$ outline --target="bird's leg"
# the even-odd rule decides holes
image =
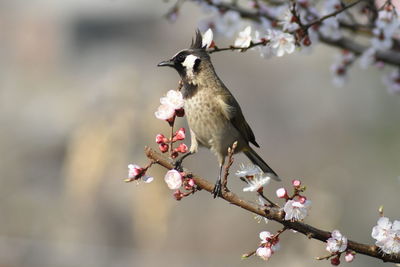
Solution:
[[[175,169],[182,172],[183,170],[182,163],[184,159],[190,155],[194,154],[194,152],[189,152],[185,154],[181,157],[181,158],[175,161],[174,166]]]
[[[221,178],[223,166],[223,164],[221,164],[220,167],[219,175],[218,180],[217,180],[213,190],[212,193],[214,198],[222,196],[221,195],[222,190]]]

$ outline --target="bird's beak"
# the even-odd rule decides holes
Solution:
[[[160,67],[165,66],[174,67],[174,62],[171,60],[168,60],[160,62],[157,66]]]

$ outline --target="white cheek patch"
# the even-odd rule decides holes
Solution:
[[[199,58],[193,55],[188,55],[185,59],[183,63],[182,64],[186,69],[186,75],[190,78],[192,78],[194,75],[193,69],[195,64],[195,61]]]

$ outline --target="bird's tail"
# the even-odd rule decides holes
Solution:
[[[278,176],[259,155],[250,147],[248,147],[243,151],[248,158],[249,158],[252,163],[258,166],[262,169],[263,172],[273,174],[272,178],[278,181],[282,180],[278,177]]]

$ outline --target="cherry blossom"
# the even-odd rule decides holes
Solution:
[[[251,26],[247,26],[243,31],[239,32],[237,39],[235,41],[234,46],[243,48],[247,48],[250,46],[252,39],[251,34],[251,30],[252,32]]]
[[[161,98],[159,102],[163,105],[167,105],[176,110],[183,108],[184,104],[184,100],[181,92],[176,90],[169,90],[166,95],[166,96]]]
[[[281,57],[286,53],[289,54],[294,52],[295,48],[295,39],[293,35],[288,33],[285,33],[281,31],[277,30],[270,30],[267,34],[267,39],[269,39],[269,45],[276,56]]]
[[[342,38],[342,34],[339,28],[339,23],[335,17],[331,17],[323,21],[322,24],[319,29],[320,33],[325,37],[332,40],[338,40]]]
[[[165,104],[161,104],[163,105],[160,105],[155,113],[156,118],[160,119],[161,120],[169,120],[173,118],[175,114],[175,110],[172,106]]]
[[[180,173],[177,170],[173,169],[167,172],[164,178],[165,182],[166,182],[168,187],[172,190],[174,190],[179,189],[182,185],[182,177]]]
[[[294,17],[291,11],[292,10],[287,9],[282,17],[282,19],[279,23],[282,27],[283,31],[286,31],[293,32],[300,28],[299,23],[298,25],[296,17]]]
[[[384,253],[389,254],[393,254],[400,253],[400,221],[395,220],[393,223],[386,217],[381,217],[378,221],[376,226],[373,227],[371,235],[376,240],[375,245],[379,247]]]
[[[335,253],[342,252],[346,251],[348,241],[346,237],[341,234],[339,230],[334,230],[333,232],[332,230],[331,236],[327,241],[327,245],[326,250],[331,253]]]
[[[387,91],[392,94],[396,93],[400,93],[400,74],[399,70],[394,70],[387,75],[383,77],[383,81],[387,88]]]
[[[297,221],[301,221],[302,220],[308,215],[308,211],[310,207],[311,203],[311,201],[306,199],[305,203],[300,203],[300,201],[290,200],[285,203],[285,205],[283,209],[285,212],[285,220]]]
[[[144,182],[146,183],[150,183],[155,179],[151,176],[147,175],[146,176],[145,169],[137,165],[133,164],[129,164],[128,167],[129,171],[128,172],[128,176],[129,180],[128,181],[134,180],[138,181],[138,179],[140,179]]]
[[[213,33],[210,27],[204,34],[202,40],[202,47],[209,48],[212,46],[213,42]]]

